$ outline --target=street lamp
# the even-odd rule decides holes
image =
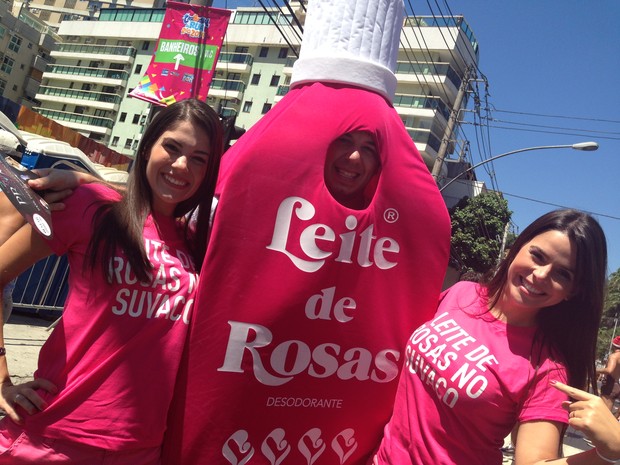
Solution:
[[[441,192],[458,179],[465,174],[473,170],[482,165],[503,157],[517,153],[522,152],[536,150],[550,149],[569,148],[584,151],[594,151],[598,149],[599,145],[595,142],[582,142],[580,143],[561,145],[538,146],[519,149],[507,152],[487,159],[472,166],[458,174],[442,187],[438,190]]]

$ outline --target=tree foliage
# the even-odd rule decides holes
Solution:
[[[598,338],[597,353],[598,360],[603,360],[607,358],[612,338],[617,335],[620,330],[620,325],[618,320],[620,317],[620,270],[617,270],[609,276],[607,291]]]
[[[512,213],[508,208],[508,202],[495,192],[481,194],[473,198],[463,198],[450,212],[452,227],[451,258],[454,266],[463,273],[472,272],[484,274],[497,264],[506,225],[510,220]]]
[[[620,311],[620,270],[618,270],[609,276],[608,283],[608,290],[605,301],[604,314],[607,318],[613,318],[619,315]]]

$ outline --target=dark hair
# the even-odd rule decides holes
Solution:
[[[93,233],[87,252],[89,258],[88,265],[93,270],[99,261],[104,274],[110,278],[109,262],[119,248],[123,250],[136,276],[142,281],[146,282],[150,281],[149,272],[152,266],[145,251],[143,235],[144,222],[151,212],[152,192],[146,174],[148,158],[153,147],[164,132],[172,129],[181,122],[187,121],[206,132],[209,138],[210,144],[207,170],[204,178],[196,193],[190,198],[178,204],[174,212],[175,217],[191,216],[198,207],[196,224],[193,233],[189,228],[189,221],[185,221],[185,238],[195,263],[196,269],[199,270],[205,254],[208,235],[211,206],[217,179],[222,149],[222,124],[217,114],[206,103],[192,98],[177,102],[159,111],[144,132],[139,145],[137,155],[130,174],[125,195],[119,202],[106,203],[98,207],[93,219]]]
[[[550,212],[542,216],[529,225],[516,239],[505,259],[501,262],[493,276],[485,283],[490,301],[489,309],[496,305],[506,284],[508,269],[523,246],[539,235],[548,231],[559,231],[567,235],[576,250],[573,291],[571,298],[538,312],[538,339],[550,344],[553,350],[559,353],[567,367],[569,384],[584,389],[590,388],[597,393],[595,369],[596,347],[599,326],[603,309],[607,268],[607,248],[605,235],[598,222],[591,216],[581,211],[570,209],[563,209]]]

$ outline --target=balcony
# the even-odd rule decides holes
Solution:
[[[289,56],[286,60],[283,70],[283,75],[288,76],[290,76],[292,73],[294,63],[299,59],[295,56]]]
[[[111,86],[125,86],[128,78],[128,71],[113,69],[91,68],[63,65],[50,65],[42,77],[52,80],[55,79],[75,82],[92,83]]]
[[[80,132],[93,133],[109,136],[115,121],[108,118],[99,117],[53,110],[44,109],[39,107],[35,109],[38,113],[59,123],[65,126]]]
[[[90,60],[96,60],[117,63],[123,63],[125,64],[132,63],[137,53],[135,47],[117,46],[110,46],[83,44],[70,44],[66,43],[58,46],[58,49],[51,52],[51,56],[56,58]]]
[[[454,69],[447,63],[421,62],[412,63],[408,62],[398,62],[396,68],[396,76],[399,83],[409,83],[419,85],[421,82],[437,89],[435,92],[442,93],[449,93],[449,99],[454,99],[459,87],[461,83],[461,79]]]
[[[241,100],[246,87],[244,82],[240,81],[217,79],[213,79],[210,86],[208,96],[229,99],[234,99]]]
[[[50,63],[50,62],[39,55],[35,56],[34,61],[32,67],[42,73],[46,70],[46,68]]]
[[[221,52],[215,69],[221,70],[225,70],[229,72],[249,73],[254,59],[251,54],[243,53],[235,53]]]
[[[120,95],[105,93],[54,87],[42,86],[36,96],[36,99],[42,102],[52,102],[64,104],[79,105],[83,105],[88,101],[88,107],[105,110],[118,111],[118,106],[122,100]]]
[[[431,170],[442,141],[429,130],[407,128],[407,131],[416,145],[427,167]]]
[[[237,116],[238,112],[236,109],[229,107],[223,107],[220,111],[220,116],[223,117],[230,117]]]
[[[440,113],[447,122],[450,116],[450,110],[439,97],[427,97],[411,95],[396,94],[394,98],[393,104],[399,114],[404,115],[410,115],[420,113],[416,110],[425,109],[432,110],[427,116],[433,117],[436,112]]]

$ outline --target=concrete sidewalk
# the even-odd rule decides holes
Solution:
[[[52,323],[51,321],[14,312],[7,323],[4,327],[4,337],[8,367],[14,384],[26,382],[33,379],[33,374],[36,369],[39,351],[40,348],[47,339],[50,333],[47,329]]]

